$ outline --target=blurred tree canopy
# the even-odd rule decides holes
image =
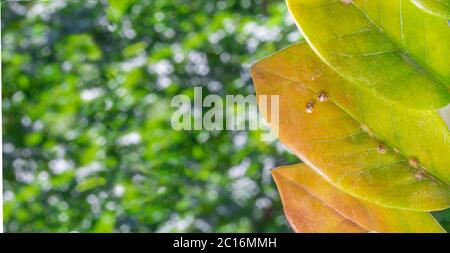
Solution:
[[[262,142],[258,131],[173,131],[169,121],[175,109],[170,107],[171,98],[179,93],[193,97],[193,86],[204,86],[203,95],[254,94],[249,74],[249,64],[299,39],[300,35],[288,15],[284,1],[266,0],[127,0],[55,1],[2,1],[3,136],[4,216],[6,232],[30,232],[34,231],[63,232],[73,231],[92,232],[288,232],[279,198],[270,175],[270,169],[277,165],[295,163],[296,159],[277,142],[270,144]]]

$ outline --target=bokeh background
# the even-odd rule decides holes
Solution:
[[[93,0],[8,1],[1,0],[3,122],[4,230],[10,232],[291,232],[284,218],[279,197],[270,175],[270,168],[299,161],[281,144],[262,142],[259,131],[173,131],[169,122],[175,109],[170,107],[171,98],[179,93],[193,97],[193,86],[204,86],[203,94],[234,95],[255,94],[249,74],[249,66],[256,61],[300,39],[300,35],[289,16],[283,0]],[[448,227],[450,219],[448,212],[436,213],[440,222]]]
[[[3,135],[4,220],[6,232],[52,231],[59,232],[291,232],[283,216],[278,194],[270,175],[270,169],[277,165],[290,164],[298,161],[280,144],[262,142],[258,131],[173,131],[169,121],[176,108],[169,107],[172,97],[178,94],[193,96],[193,86],[203,86],[204,95],[211,93],[220,95],[255,94],[249,74],[249,65],[301,38],[288,15],[284,1],[254,0],[172,0],[6,1],[2,1]]]

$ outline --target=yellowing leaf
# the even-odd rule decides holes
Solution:
[[[447,19],[450,19],[450,1],[448,0],[411,0],[412,2],[420,8],[434,15],[440,16]]]
[[[402,106],[397,103],[382,98],[364,88],[359,85],[346,81],[320,60],[309,47],[306,43],[292,45],[265,59],[255,65],[254,72],[269,72],[279,76],[279,78],[297,83],[308,88],[316,93],[325,92],[330,99],[355,119],[360,122],[388,146],[394,148],[402,153],[405,159],[417,159],[421,167],[425,169],[448,185],[450,184],[450,131],[436,110],[417,110]],[[258,91],[258,85],[262,85],[261,81],[256,78],[255,83]],[[271,85],[278,85],[278,81]]]
[[[319,199],[313,196],[296,182],[279,173],[278,169],[273,172],[273,176],[276,182],[283,204],[286,217],[291,226],[295,232],[351,232],[355,233],[360,232],[368,232],[368,231],[336,212],[333,208],[329,207]]]
[[[339,82],[346,81],[337,77],[329,77],[333,72],[319,64],[320,60],[311,53],[303,53],[308,49],[307,45],[295,51],[286,51],[282,58],[277,54],[254,65],[252,71],[256,89],[258,95],[279,95],[279,126],[274,122],[270,122],[272,128],[278,128],[280,140],[296,153],[298,157],[319,172],[331,183],[339,189],[356,197],[382,206],[422,211],[439,210],[450,206],[450,190],[449,186],[420,168],[416,159],[403,156],[396,152],[388,145],[369,135],[370,131],[365,126],[360,124],[334,103],[334,99],[339,96],[342,103],[357,103],[356,99],[349,92],[333,93],[326,102],[319,102],[318,95],[327,90],[319,90],[319,88],[331,88]],[[297,64],[280,64],[281,61],[290,62],[290,59],[300,59]],[[366,117],[370,117],[371,110],[367,110]],[[373,106],[384,106],[379,102]],[[337,85],[336,90],[342,86]]]
[[[396,209],[386,208],[364,202],[338,190],[331,185],[304,164],[298,164],[274,169],[272,173],[280,193],[286,216],[294,231],[299,232],[418,232],[445,232],[442,228],[429,213],[416,212]]]
[[[422,43],[417,43],[420,37],[413,37],[414,41],[421,51],[427,50],[431,51],[422,58],[425,63],[430,63],[432,54],[434,63],[427,66],[433,69],[435,73],[440,73],[440,80],[431,75],[425,67],[419,65],[413,59],[415,54],[409,55],[402,51],[390,34],[386,34],[354,4],[346,4],[342,1],[332,0],[312,1],[306,0],[287,0],[289,9],[310,45],[319,56],[325,62],[339,74],[349,81],[364,87],[369,91],[389,100],[417,109],[432,109],[436,110],[447,105],[450,101],[450,81],[450,69],[444,63],[449,61],[450,49],[448,45],[447,32],[434,29],[428,32],[436,33],[433,37],[428,34],[424,39],[432,40],[422,48]],[[381,1],[365,1],[368,8],[376,3],[380,6],[389,1],[379,0]],[[417,29],[412,22],[407,27],[403,27],[403,32],[407,29]],[[387,19],[386,15],[381,15],[382,20]],[[439,48],[430,48],[431,43]],[[420,10],[417,15],[426,13]],[[439,43],[434,43],[432,39],[438,40]],[[405,38],[407,33],[402,33]],[[398,22],[399,26],[404,23]],[[435,63],[437,67],[433,68]]]

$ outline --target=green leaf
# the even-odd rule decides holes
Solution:
[[[434,15],[435,15],[448,19],[450,19],[450,1],[448,0],[411,0],[415,5],[424,10]]]
[[[436,16],[424,11],[411,3],[411,0],[381,0],[373,1],[355,0],[354,3],[366,16],[368,16],[374,25],[404,52],[412,58],[431,74],[445,83],[449,88],[450,82],[450,56],[450,27],[446,18]],[[437,2],[433,0],[424,0],[428,3]]]
[[[315,169],[337,188],[356,197],[382,206],[422,211],[437,210],[447,208],[450,204],[450,186],[424,170],[420,165],[420,160],[397,153],[396,149],[372,134],[368,128],[353,118],[362,117],[376,127],[391,131],[385,133],[398,137],[401,144],[408,143],[428,157],[442,157],[443,161],[448,161],[449,134],[442,120],[432,111],[424,111],[408,109],[391,101],[382,99],[358,85],[353,84],[340,77],[317,57],[305,43],[292,46],[254,65],[252,69],[252,74],[258,95],[279,95],[279,122],[269,122],[272,128],[278,128],[280,140],[290,148],[301,159],[310,166]],[[325,102],[317,102],[319,94],[327,94],[329,99]],[[306,113],[306,106],[312,102],[314,106],[313,113]],[[448,174],[448,162],[439,172]],[[345,108],[350,114],[339,108],[335,102]],[[423,127],[430,127],[430,131],[423,131]],[[431,149],[441,153],[427,153]],[[415,136],[421,139],[415,142]]]
[[[438,109],[447,105],[450,101],[450,76],[449,61],[450,49],[448,44],[449,28],[445,27],[438,31],[439,25],[433,25],[427,26],[426,35],[421,32],[414,34],[411,29],[417,29],[418,25],[410,20],[422,20],[408,13],[396,18],[394,9],[387,15],[380,15],[380,10],[371,12],[375,4],[382,10],[387,10],[391,5],[384,1],[366,1],[367,13],[362,11],[355,5],[363,1],[355,1],[355,4],[346,4],[340,1],[332,0],[311,1],[307,0],[287,0],[289,9],[307,40],[318,55],[332,68],[346,79],[384,98],[415,109]],[[381,28],[365,15],[371,16],[371,13],[377,13],[381,17],[377,23],[388,23]],[[384,32],[396,24],[400,29],[400,35],[401,43],[399,43],[393,32]],[[427,69],[431,69],[442,78],[434,77]],[[397,44],[405,44],[408,51],[402,50]],[[427,15],[413,6],[417,11],[416,15]],[[419,50],[424,53],[422,59],[417,55]],[[426,39],[426,42],[418,42],[417,37]],[[401,3],[410,3],[404,0]]]
[[[438,79],[407,55],[405,50],[414,51],[413,42],[428,53],[422,56],[438,64],[436,70],[443,69],[450,72],[450,42],[450,27],[446,26],[446,20],[439,40],[424,31],[436,31],[439,27],[439,18],[422,11],[407,1],[366,1],[366,3],[359,1],[346,5],[339,1],[324,0],[319,2],[296,0],[287,0],[290,9],[315,52],[346,81],[334,80],[337,84],[327,88],[334,90],[337,103],[356,119],[366,125],[377,137],[396,149],[406,157],[418,159],[422,167],[448,184],[450,184],[450,140],[449,128],[437,110],[447,105],[449,96],[448,82],[443,82],[444,76]],[[421,18],[427,25],[427,29],[420,29],[417,33],[418,37],[428,38],[427,45],[423,45],[421,40],[413,39],[414,32],[410,31],[413,24],[410,18],[412,16]],[[364,15],[375,16],[377,12],[379,17],[375,23]],[[399,43],[405,46],[403,48],[397,47]],[[400,24],[402,31],[396,29]],[[379,15],[381,12],[389,15]],[[414,56],[415,60],[421,58]]]

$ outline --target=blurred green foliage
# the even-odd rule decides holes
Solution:
[[[214,93],[223,97],[228,94],[255,94],[249,75],[250,64],[299,39],[300,35],[289,17],[283,0],[130,0],[56,1],[2,1],[3,135],[4,199],[5,232],[28,232],[35,231],[66,232],[70,231],[93,232],[288,232],[278,194],[270,175],[270,169],[277,165],[290,164],[297,161],[280,143],[262,143],[259,131],[173,131],[170,124],[170,118],[175,109],[170,107],[171,98],[178,93],[193,96],[193,86],[203,86],[204,95]]]

